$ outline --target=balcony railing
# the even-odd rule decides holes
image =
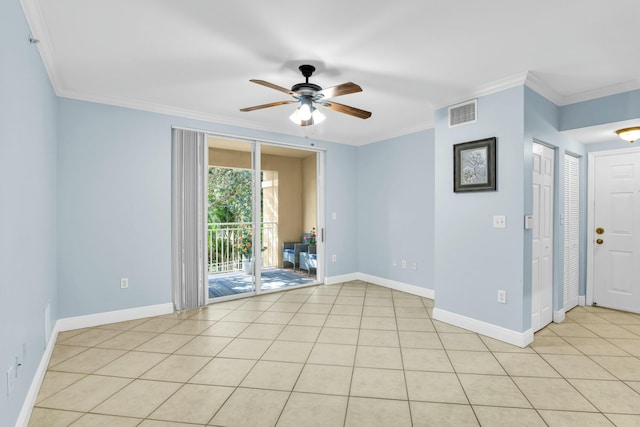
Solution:
[[[208,252],[208,267],[209,273],[223,273],[239,271],[243,269],[242,262],[243,258],[242,253],[239,248],[243,232],[246,228],[251,227],[251,223],[208,223],[208,230],[207,242]],[[262,246],[267,248],[262,252],[263,267],[275,267],[277,264],[277,222],[261,222],[262,240]]]

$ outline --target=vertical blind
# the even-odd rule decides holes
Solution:
[[[207,150],[206,135],[200,132],[178,129],[173,129],[172,136],[172,286],[174,310],[184,310],[199,307],[206,304],[207,279],[206,246],[207,220],[206,216],[207,190],[206,184],[207,170]]]
[[[565,154],[564,163],[565,186],[564,191],[565,195],[564,200],[564,305],[565,311],[570,309],[578,305],[579,279],[579,195],[580,191],[579,168],[579,158],[569,154]]]

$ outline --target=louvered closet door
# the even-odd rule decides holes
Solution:
[[[565,192],[564,205],[564,309],[567,311],[578,305],[579,297],[579,194],[580,190],[579,171],[579,158],[569,154],[565,154],[564,159]]]

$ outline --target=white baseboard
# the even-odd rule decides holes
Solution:
[[[565,312],[564,308],[563,308],[556,311],[553,311],[552,318],[554,323],[560,323],[564,321],[565,319]]]
[[[579,296],[579,298],[578,302],[579,306],[585,306],[586,304],[586,296]]]
[[[128,309],[82,316],[60,319],[55,324],[51,333],[50,339],[47,345],[22,406],[19,416],[16,423],[16,427],[27,427],[31,414],[34,405],[43,380],[57,339],[58,333],[63,331],[84,328],[125,321],[173,313],[173,303],[166,303],[157,305]]]
[[[415,295],[434,300],[435,294],[434,290],[400,282],[389,279],[383,278],[362,273],[357,273],[358,279],[381,286]]]
[[[359,273],[351,273],[347,274],[334,276],[329,277],[329,276],[325,277],[324,284],[329,285],[347,282],[356,280],[360,280],[358,276]]]
[[[430,299],[434,299],[435,294],[434,290],[413,285],[363,273],[358,272],[344,275],[328,277],[325,278],[325,284],[329,285],[353,281],[362,281],[400,291]]]
[[[461,315],[438,308],[434,308],[433,313],[433,319],[454,325],[492,338],[520,347],[524,348],[533,341],[533,333],[531,329],[524,332],[519,332],[508,329]]]
[[[50,338],[41,359],[24,401],[22,407],[15,425],[17,427],[27,427],[34,406],[52,354],[59,330],[56,322],[51,333]]]
[[[173,303],[165,303],[156,305],[99,313],[88,315],[59,319],[56,323],[59,331],[64,331],[96,326],[155,316],[173,313]]]

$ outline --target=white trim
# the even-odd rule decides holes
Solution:
[[[586,295],[579,305],[592,305],[594,297],[593,280],[593,244],[595,237],[595,226],[594,222],[595,208],[595,158],[611,155],[616,155],[640,152],[640,148],[632,147],[634,148],[626,148],[610,150],[590,152],[588,155],[588,182],[587,187],[588,191],[587,198],[587,260],[586,271],[587,275],[586,280]]]
[[[432,318],[444,322],[499,340],[523,348],[533,342],[533,332],[531,328],[524,332],[519,332],[481,321],[451,312],[438,308],[434,308]]]
[[[166,303],[151,306],[147,306],[135,308],[67,318],[57,320],[52,330],[50,339],[43,354],[24,401],[16,423],[16,427],[27,427],[36,399],[47,369],[59,332],[69,330],[78,329],[131,320],[162,315],[173,313],[173,303]]]
[[[52,38],[49,34],[38,0],[20,0],[24,15],[29,27],[32,38],[39,40],[36,46],[40,55],[43,64],[51,82],[52,87],[56,95],[60,97],[60,79],[57,72],[53,55],[54,50],[51,42]],[[25,34],[25,39],[28,37]]]
[[[579,298],[578,302],[579,306],[585,306],[586,304],[586,297],[584,296],[579,296]]]
[[[622,148],[624,149],[611,150],[592,152],[588,154],[588,181],[587,188],[588,192],[587,197],[587,240],[586,293],[584,301],[584,305],[592,305],[594,292],[593,285],[593,245],[589,243],[594,241],[594,231],[595,227],[594,223],[595,205],[595,158],[604,156],[631,153],[640,151],[640,148]]]
[[[526,78],[524,85],[528,87],[540,95],[547,99],[553,103],[557,106],[563,104],[563,96],[558,93],[552,89],[535,74],[536,73],[529,72]]]
[[[590,90],[580,93],[563,97],[560,106],[567,105],[604,97],[640,89],[640,79],[619,83],[601,88]]]
[[[342,283],[351,281],[360,280],[359,275],[361,273],[350,273],[348,274],[341,275],[335,276],[325,276],[324,284],[329,285]]]
[[[433,289],[413,285],[363,273],[358,272],[344,275],[326,277],[324,283],[324,284],[329,285],[348,282],[351,281],[361,281],[385,287],[391,289],[400,291],[425,298],[434,299],[435,297],[435,293]]]
[[[138,319],[142,318],[151,317],[173,313],[173,303],[165,303],[163,304],[153,305],[115,311],[98,313],[94,314],[60,319],[55,323],[59,331],[64,331],[90,327]]]
[[[553,311],[552,316],[553,322],[556,323],[560,323],[564,321],[565,319],[565,312],[564,308],[561,308],[561,309]]]
[[[397,129],[395,128],[387,132],[378,133],[375,137],[367,138],[361,138],[356,142],[354,141],[342,142],[342,144],[357,146],[362,146],[395,138],[399,138],[408,135],[429,130],[435,128],[435,123],[433,118],[430,118],[425,114],[424,121],[418,125]],[[433,117],[435,110],[430,112]],[[429,113],[427,109],[424,113]],[[338,140],[334,142],[340,143]]]
[[[425,298],[434,299],[435,295],[434,290],[400,282],[389,279],[383,278],[362,273],[357,273],[359,280],[365,281],[374,284],[415,295]]]
[[[317,247],[316,251],[318,255],[316,270],[316,280],[323,284],[326,271],[327,261],[326,252],[326,243],[325,200],[326,188],[325,184],[326,168],[326,151],[320,151],[316,153],[316,230],[317,236],[316,243]]]
[[[585,301],[586,305],[592,305],[593,301],[593,248],[591,242],[593,242],[594,236],[593,227],[594,229],[594,213],[595,191],[594,187],[595,181],[595,153],[589,153],[588,156],[587,200],[587,248],[586,281],[586,290]]]
[[[53,327],[49,341],[42,356],[39,364],[25,398],[20,412],[15,425],[17,427],[27,427],[41,386],[44,379],[51,356],[56,343],[57,337],[59,331],[57,321],[54,327]]]
[[[462,103],[467,100],[484,96],[499,92],[508,89],[524,85],[528,75],[528,72],[521,72],[493,82],[487,83],[489,84],[479,86],[469,91],[466,95],[450,99],[438,104],[435,108],[435,110],[457,104]]]

